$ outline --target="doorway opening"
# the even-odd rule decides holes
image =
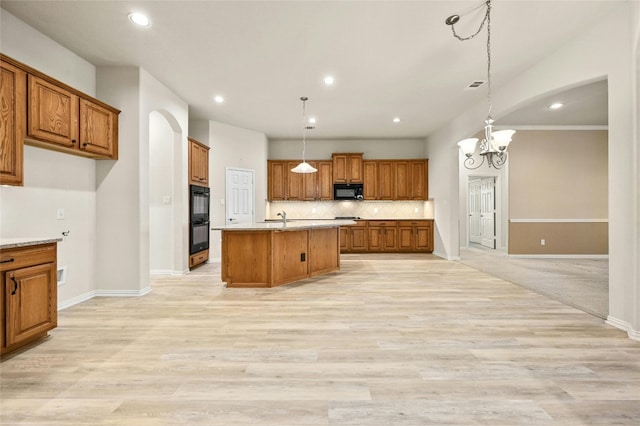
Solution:
[[[469,233],[469,242],[478,244],[491,249],[496,249],[496,216],[495,177],[470,177],[469,182],[468,194],[469,198],[468,204],[469,208],[469,221],[468,225]]]

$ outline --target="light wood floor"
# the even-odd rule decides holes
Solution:
[[[152,294],[138,298],[97,298],[60,312],[58,327],[47,340],[0,363],[1,395],[0,424],[92,425],[379,425],[530,425],[640,425],[640,344],[593,316],[464,265],[430,256],[344,255],[341,272],[274,289],[227,289],[219,281],[219,265],[206,265],[188,276],[154,279]]]

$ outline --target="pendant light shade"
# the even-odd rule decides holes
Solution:
[[[312,173],[317,172],[317,169],[313,167],[308,163],[304,161],[303,161],[295,167],[291,169],[292,172],[297,173]]]
[[[301,97],[300,99],[303,104],[302,111],[303,109],[303,136],[302,141],[303,145],[302,156],[302,162],[295,167],[290,170],[294,173],[300,173],[305,174],[317,172],[317,169],[313,167],[305,161],[306,137],[307,124],[306,119],[306,101],[309,99],[306,97]]]

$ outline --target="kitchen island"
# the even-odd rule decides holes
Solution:
[[[221,277],[228,287],[250,287],[254,288],[273,287],[339,270],[340,263],[339,227],[354,224],[353,220],[299,220],[284,223],[279,221],[231,224],[212,228],[212,230],[220,230],[222,235],[221,260]]]

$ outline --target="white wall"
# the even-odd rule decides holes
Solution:
[[[631,17],[631,2],[623,2],[608,16],[603,16],[588,29],[520,76],[494,91],[493,110],[498,123],[501,116],[543,94],[605,78],[609,80],[609,194],[610,276],[609,280],[610,322],[622,327],[627,326],[639,333],[638,313],[640,302],[630,295],[637,295],[640,284],[636,266],[639,258],[638,245],[637,205],[639,196],[637,184],[638,158],[628,154],[638,150],[638,142],[632,130],[637,127],[638,118],[633,116],[632,58],[636,57],[632,46]],[[436,232],[440,239],[436,238],[436,251],[444,251],[448,257],[457,257],[459,236],[457,222],[459,215],[458,207],[442,202],[458,198],[458,152],[455,142],[478,131],[486,113],[483,103],[475,107],[465,112],[428,138],[428,151],[431,164],[438,165],[430,168],[430,192],[435,199]],[[637,7],[633,6],[636,15]]]
[[[98,72],[98,97],[121,110],[119,139],[120,159],[110,164],[98,165],[98,250],[97,263],[98,287],[102,294],[143,294],[149,291],[150,258],[149,254],[150,228],[150,165],[149,161],[150,143],[150,118],[152,112],[157,111],[166,119],[173,131],[173,194],[174,269],[185,273],[188,269],[188,186],[187,182],[188,148],[186,136],[188,131],[188,105],[156,79],[142,69],[125,67],[99,67]]]
[[[265,218],[265,203],[267,196],[267,139],[265,134],[220,123],[211,120],[210,122],[196,122],[191,124],[197,132],[190,135],[210,147],[209,156],[209,184],[211,192],[210,220],[212,225],[225,224],[225,206],[220,202],[225,199],[226,185],[225,180],[227,167],[255,170],[255,217],[257,221]],[[220,231],[211,231],[209,256],[211,260],[221,259],[221,238]],[[208,138],[201,132],[208,127],[209,131]]]
[[[150,176],[149,183],[150,232],[150,270],[152,274],[173,274],[173,263],[175,246],[173,225],[174,221],[173,206],[174,190],[173,192],[174,168],[173,148],[174,136],[173,129],[167,120],[159,112],[153,111],[149,118],[150,129],[149,134],[149,172]]]
[[[343,152],[364,153],[364,159],[402,159],[425,158],[424,139],[332,139],[328,140],[314,139],[306,141],[305,157],[309,160],[331,159],[331,153]],[[302,153],[302,138],[294,140],[288,139],[269,139],[268,159],[301,159]]]
[[[95,266],[96,214],[95,173],[97,161],[25,145],[24,158],[24,187],[0,187],[0,237],[45,237],[61,238],[62,231],[71,231],[58,246],[58,265],[67,267],[66,283],[58,289],[58,305],[64,307],[80,299],[95,288]],[[0,8],[0,36],[2,53],[26,64],[90,95],[95,95],[95,67],[78,56],[32,28]],[[65,217],[62,221],[56,219],[57,208],[64,208]]]

